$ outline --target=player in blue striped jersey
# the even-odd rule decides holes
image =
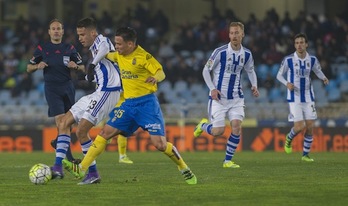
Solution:
[[[48,105],[48,117],[54,117],[56,125],[58,128],[58,123],[63,116],[71,107],[75,102],[75,89],[71,77],[71,71],[75,71],[79,70],[84,71],[84,66],[82,63],[82,59],[72,44],[62,42],[64,31],[63,23],[57,19],[53,19],[49,24],[48,33],[50,37],[50,41],[43,44],[39,44],[35,50],[30,62],[27,66],[27,72],[31,73],[37,70],[43,70],[45,91],[45,95]],[[69,161],[75,161],[68,146],[68,150],[66,156]],[[51,143],[54,148],[56,148],[57,138]]]
[[[310,74],[313,71],[319,79],[323,80],[323,84],[327,85],[329,81],[323,73],[318,60],[315,56],[309,55],[306,50],[308,46],[308,40],[306,34],[300,33],[294,37],[294,46],[296,50],[294,53],[284,58],[277,75],[278,80],[287,87],[287,98],[289,105],[290,112],[288,120],[295,123],[291,130],[287,135],[284,147],[286,153],[292,153],[292,148],[291,143],[294,137],[303,130],[305,129],[302,160],[309,162],[315,161],[308,156],[313,140],[313,132],[314,122],[317,118],[317,115],[314,100],[314,92],[312,87]],[[283,77],[286,73],[286,79]]]
[[[211,135],[216,136],[223,135],[225,128],[225,118],[227,114],[232,130],[232,132],[227,142],[226,149],[226,153],[223,165],[224,168],[239,168],[240,166],[236,164],[231,160],[240,141],[241,125],[245,115],[244,112],[244,98],[242,89],[241,78],[243,70],[246,72],[251,83],[252,94],[256,97],[260,96],[257,86],[257,78],[254,69],[254,62],[251,51],[242,46],[242,40],[244,36],[244,25],[240,22],[232,22],[229,27],[229,34],[230,42],[214,50],[203,70],[203,76],[206,83],[210,90],[208,108],[209,124],[207,119],[203,118],[194,130],[194,136],[197,137],[204,131]]]
[[[105,56],[110,52],[115,51],[115,48],[110,40],[97,32],[97,26],[95,20],[91,18],[84,18],[77,23],[77,32],[80,43],[91,51],[93,58],[91,63],[88,68],[86,79],[91,82],[96,82],[96,91],[91,94],[85,96],[78,100],[64,116],[59,123],[58,132],[59,133],[58,140],[62,144],[57,144],[55,164],[52,170],[54,176],[63,177],[62,168],[62,162],[65,156],[67,147],[70,142],[70,128],[74,123],[78,123],[76,134],[81,144],[82,151],[85,155],[92,144],[92,141],[88,134],[89,130],[107,117],[118,101],[120,97],[120,91],[122,88],[119,70],[117,65],[106,59]],[[79,184],[81,185],[99,183],[101,179],[97,171],[96,162],[94,161],[89,165],[88,174]]]

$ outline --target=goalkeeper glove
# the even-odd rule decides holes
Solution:
[[[90,64],[88,67],[87,73],[87,77],[86,75],[88,81],[91,82],[94,80],[94,68],[97,66],[93,64]]]

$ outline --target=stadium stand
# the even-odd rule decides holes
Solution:
[[[317,80],[313,81],[318,106],[320,111],[329,117],[335,116],[339,117],[345,110],[339,106],[348,101],[348,20],[347,15],[338,15],[331,19],[324,16],[308,15],[304,19],[301,13],[293,19],[280,19],[278,14],[273,12],[266,12],[264,20],[251,18],[244,22],[246,33],[244,45],[253,52],[260,93],[260,98],[254,99],[250,93],[248,84],[243,85],[248,115],[255,118],[284,118],[284,113],[287,109],[285,90],[275,79],[282,57],[294,51],[292,40],[292,35],[301,31],[307,33],[310,41],[308,51],[312,52],[321,60],[325,60],[329,64],[322,65],[324,72],[330,79],[330,85],[324,87],[321,81]],[[119,18],[110,23],[103,18],[97,19],[101,32],[112,37],[114,29],[111,25],[128,25],[138,29],[139,37],[151,36],[147,38],[139,38],[138,42],[158,59],[164,67],[166,75],[166,80],[159,84],[159,98],[164,108],[165,116],[169,118],[180,115],[179,104],[187,104],[188,110],[187,117],[200,117],[205,116],[208,90],[205,85],[201,73],[205,63],[215,47],[226,42],[225,32],[229,21],[236,20],[236,18],[219,14],[215,14],[195,24],[184,23],[174,28],[175,32],[171,32],[164,21],[156,21],[156,26],[149,24],[157,16],[145,15],[141,19],[135,15],[129,18]],[[47,108],[44,102],[42,73],[36,72],[28,76],[22,66],[30,60],[32,51],[40,40],[47,40],[47,34],[38,28],[45,28],[46,22],[42,25],[36,21],[18,18],[15,29],[0,27],[0,40],[7,43],[0,45],[0,98],[1,112],[0,124],[7,124],[20,121],[29,122],[36,120],[44,123],[52,123],[47,118]],[[89,56],[87,51],[81,47],[76,38],[75,30],[70,23],[65,26],[65,40],[74,44],[83,57],[84,62],[88,62]],[[76,99],[88,93],[92,86],[76,80]],[[161,43],[163,49],[158,49]],[[14,105],[22,106],[16,109]],[[342,30],[345,35],[342,38]],[[168,28],[163,30],[158,28]]]

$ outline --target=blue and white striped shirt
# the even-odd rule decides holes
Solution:
[[[211,91],[214,88],[220,91],[222,95],[221,98],[230,99],[240,98],[244,98],[242,89],[241,80],[241,76],[244,68],[247,72],[252,85],[257,87],[257,82],[256,75],[254,69],[254,62],[251,51],[244,47],[243,47],[238,51],[233,50],[230,44],[226,44],[214,50],[204,68],[212,72],[212,80],[213,86],[206,82]]]
[[[326,78],[322,71],[321,72],[321,67],[318,60],[315,56],[310,55],[307,53],[304,59],[299,58],[296,52],[284,58],[281,65],[276,78],[286,86],[288,82],[294,84],[294,88],[291,92],[288,88],[287,93],[287,98],[288,102],[314,102],[315,98],[313,88],[311,82],[310,74],[312,70],[318,77],[318,78],[322,79]],[[285,72],[287,75],[285,80],[284,76]]]
[[[112,51],[116,51],[112,43],[109,38],[102,36],[104,35],[99,34],[95,39],[94,43],[90,46],[89,50],[91,51],[93,58],[92,64],[96,65],[95,70],[95,77],[97,84],[97,91],[116,91],[121,89],[121,83],[120,74],[118,66],[114,63],[105,58],[106,54]]]

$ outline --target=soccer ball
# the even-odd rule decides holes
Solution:
[[[50,167],[44,164],[40,163],[33,165],[29,172],[29,178],[31,182],[37,185],[46,184],[51,179],[52,175]]]

